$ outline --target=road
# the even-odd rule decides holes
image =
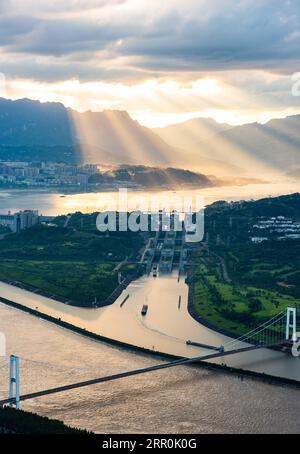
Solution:
[[[224,281],[229,284],[232,282],[232,281],[229,276],[226,263],[224,259],[222,257],[218,256],[217,257],[219,260],[221,265],[223,276]]]

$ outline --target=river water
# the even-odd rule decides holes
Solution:
[[[187,309],[188,297],[188,287],[183,276],[180,280],[175,272],[171,275],[163,275],[156,278],[146,275],[131,283],[122,293],[113,305],[102,308],[93,309],[73,307],[45,297],[0,282],[0,293],[2,297],[62,320],[94,333],[132,345],[155,351],[179,356],[192,357],[209,354],[210,350],[186,345],[187,340],[214,346],[224,345],[226,351],[247,346],[240,343],[227,345],[231,339],[200,324],[191,317]],[[261,372],[280,377],[300,380],[300,359],[286,353],[278,352],[267,349],[262,349],[230,356],[213,360],[214,362],[257,372]],[[148,311],[146,316],[142,316],[141,311],[144,304],[148,305]],[[126,302],[122,303],[128,295]]]
[[[185,366],[125,379],[117,382],[106,383],[24,402],[21,408],[53,418],[61,419],[67,424],[101,433],[299,433],[300,429],[299,415],[300,411],[299,390],[288,387],[268,384],[248,379],[241,380],[237,377],[195,367]],[[13,353],[21,356],[21,392],[25,392],[103,375],[109,371],[113,372],[155,364],[159,361],[151,357],[133,353],[82,337],[49,323],[4,305],[0,303],[0,330],[6,334],[8,354]],[[8,390],[8,372],[7,361],[0,363],[0,395],[6,397]],[[55,368],[40,364],[39,361],[57,364]],[[36,362],[27,362],[26,358]],[[98,368],[98,373],[91,370]]]
[[[77,211],[86,212],[103,211],[108,209],[112,209],[113,204],[118,203],[118,191],[72,194],[67,195],[60,193],[52,193],[47,190],[29,190],[23,191],[13,190],[9,191],[0,192],[0,213],[14,212],[19,210],[30,209],[38,210],[42,215],[55,215],[71,213]],[[154,198],[161,202],[175,195],[179,198],[186,196],[192,197],[201,196],[205,205],[212,203],[219,200],[235,201],[245,199],[245,200],[262,198],[270,195],[275,196],[285,194],[298,192],[299,188],[299,184],[290,181],[286,182],[263,184],[251,184],[243,186],[227,186],[203,189],[201,190],[148,192],[142,191],[128,191],[129,204],[129,208],[135,209],[136,205],[141,209],[145,209],[139,204],[146,200],[150,203],[149,199]],[[155,202],[153,208],[156,209]],[[160,203],[157,208],[161,208]]]

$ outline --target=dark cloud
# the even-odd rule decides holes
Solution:
[[[26,16],[13,16],[9,17],[5,16],[0,16],[0,46],[14,45],[17,46],[20,39],[24,39],[26,35],[32,32],[33,29],[38,26],[39,22],[37,19]]]
[[[116,8],[116,14],[107,17],[100,14],[91,15],[88,19],[83,15],[82,19],[69,17],[67,13],[71,10],[78,11],[99,6],[110,8],[112,4],[122,4],[127,2],[119,0],[113,2],[88,0],[70,0],[66,2],[51,1],[46,11],[65,13],[66,17],[60,15],[59,20],[41,13],[42,6],[38,6],[33,11],[32,17],[15,15],[12,6],[16,0],[6,4],[6,12],[0,20],[0,44],[5,52],[23,54],[22,64],[17,65],[8,58],[6,63],[7,71],[11,72],[15,68],[15,76],[25,76],[35,78],[55,79],[59,80],[72,77],[95,78],[104,77],[111,73],[118,77],[137,76],[140,71],[144,78],[146,72],[161,74],[165,72],[221,70],[238,68],[253,69],[263,69],[279,72],[291,72],[296,70],[299,62],[300,34],[300,5],[298,0],[281,1],[273,0],[256,0],[258,2],[225,0],[221,3],[214,0],[205,3],[190,0],[183,6],[184,2],[172,0],[169,8],[162,8],[162,12],[157,11],[148,18],[147,7],[154,0],[140,0],[145,7],[123,16],[121,6]],[[32,65],[32,60],[39,55],[49,57],[49,67],[38,68],[36,64]],[[110,69],[104,65],[123,57],[129,59],[130,63],[121,63],[119,68]],[[60,56],[63,61],[58,64],[54,60],[51,66],[51,60]],[[96,60],[104,55],[102,63]],[[84,64],[79,62],[80,55]]]
[[[52,56],[72,54],[80,52],[84,52],[90,54],[98,50],[105,50],[108,45],[129,32],[120,28],[116,29],[106,25],[98,25],[87,20],[81,21],[74,21],[60,20],[58,21],[48,21],[38,25],[31,33],[29,37],[16,45],[13,45],[11,50],[15,51],[35,54]]]
[[[178,15],[173,17],[172,25],[175,33],[161,37],[154,36],[150,39],[141,35],[139,39],[131,38],[125,42],[122,48],[122,52],[129,55],[137,55],[143,58],[143,63],[146,68],[173,70],[177,68],[181,70],[191,69],[205,70],[239,68],[274,68],[276,65],[278,69],[289,62],[299,61],[300,33],[296,34],[300,29],[300,6],[298,2],[258,2],[250,7],[250,2],[245,8],[233,8],[229,14],[216,12],[207,18],[203,18],[199,15],[191,18],[183,18]]]
[[[114,68],[110,67],[109,63],[98,66],[91,64],[87,64],[84,62],[72,62],[71,64],[63,60],[56,61],[55,63],[50,62],[31,60],[24,60],[7,62],[4,64],[0,65],[0,72],[4,73],[7,79],[13,79],[17,77],[25,79],[32,79],[39,82],[61,82],[72,79],[77,79],[83,82],[90,82],[102,80],[105,81],[122,81],[127,82],[138,81],[140,78],[140,72],[134,69],[126,68]]]
[[[56,13],[54,14],[77,12],[104,8],[108,6],[125,4],[128,0],[54,0],[42,0],[38,1],[34,0],[0,0],[0,12],[9,14],[14,11],[24,11],[31,10],[32,13],[39,14]]]

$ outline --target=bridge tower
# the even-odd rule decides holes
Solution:
[[[15,405],[16,409],[20,409],[20,392],[19,371],[19,357],[15,356],[16,355],[11,355],[10,358],[10,370],[9,391],[9,398],[11,399],[15,399]],[[11,406],[13,405],[12,403]]]
[[[286,340],[290,340],[294,342],[298,341],[297,340],[296,325],[297,309],[288,307],[287,309],[286,320]]]

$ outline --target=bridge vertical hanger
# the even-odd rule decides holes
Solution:
[[[298,341],[297,340],[296,325],[296,318],[297,312],[296,308],[287,308],[286,321],[286,340],[291,340],[294,342]]]
[[[9,391],[9,398],[11,399],[15,399],[15,405],[16,409],[20,409],[20,392],[19,371],[19,357],[15,356],[16,355],[11,355],[10,358],[10,370]],[[11,406],[13,405],[12,403]]]

